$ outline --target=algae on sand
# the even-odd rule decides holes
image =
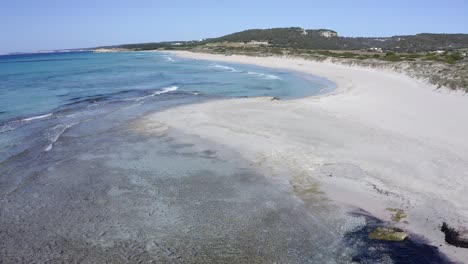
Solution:
[[[405,240],[408,235],[402,230],[397,228],[387,227],[377,227],[374,231],[369,234],[369,238],[378,240],[393,241],[401,241]]]
[[[320,183],[313,180],[306,172],[302,172],[292,176],[288,183],[291,185],[293,191],[302,201],[306,202],[310,205],[318,205],[317,201],[318,202],[322,202],[327,200],[324,194],[320,189]]]
[[[393,221],[398,222],[400,222],[402,219],[407,217],[407,214],[403,211],[405,210],[394,208],[386,208],[387,211],[389,211],[393,212],[392,217],[391,217]]]

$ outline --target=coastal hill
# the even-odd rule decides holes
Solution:
[[[398,51],[413,52],[455,49],[468,47],[468,34],[433,34],[425,33],[413,35],[386,37],[374,37],[370,38],[360,37],[340,37],[336,31],[326,29],[310,30],[306,30],[301,28],[293,27],[291,28],[257,29],[248,30],[228,35],[218,38],[206,40],[205,42],[218,42],[222,41],[237,42],[249,42],[253,41],[262,42],[266,42],[270,45],[282,47],[290,47],[306,49],[348,50],[375,48],[379,49]]]
[[[385,37],[341,37],[336,31],[327,29],[320,29],[314,30],[295,27],[290,28],[252,29],[243,31],[215,38],[198,41],[182,41],[151,43],[129,44],[105,47],[106,48],[120,48],[144,50],[155,49],[170,46],[196,46],[222,42],[243,43],[254,43],[268,45],[273,47],[288,48],[310,49],[315,50],[355,50],[368,49],[385,50],[399,52],[417,52],[441,50],[450,50],[464,48],[468,48],[468,34],[439,34],[425,33],[412,35]]]

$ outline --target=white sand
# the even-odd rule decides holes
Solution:
[[[468,260],[468,249],[462,249],[447,245],[439,228],[444,220],[453,225],[468,227],[468,97],[463,94],[437,90],[431,86],[400,74],[378,70],[301,60],[292,58],[229,56],[174,52],[174,55],[197,59],[249,64],[300,71],[327,78],[338,85],[337,90],[330,95],[285,101],[273,101],[268,98],[250,98],[222,100],[170,109],[148,117],[148,123],[159,122],[195,135],[218,142],[235,149],[247,158],[273,172],[282,170],[285,166],[298,173],[305,173],[319,183],[330,199],[362,208],[379,217],[390,221],[390,212],[386,211],[386,207],[402,208],[409,214],[408,223],[398,223],[401,228],[423,235],[453,259],[460,261]]]

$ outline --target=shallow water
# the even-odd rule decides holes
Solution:
[[[382,243],[367,239],[367,235],[374,226],[385,224],[362,214],[353,214],[319,196],[307,201],[297,196],[289,184],[277,181],[235,152],[195,136],[187,135],[158,123],[144,125],[146,115],[166,108],[235,96],[274,96],[286,99],[319,93],[331,88],[327,82],[318,78],[264,68],[179,59],[158,53],[129,53],[101,54],[81,53],[20,56],[0,59],[2,129],[0,133],[0,262],[65,262],[95,263],[99,262],[210,263],[442,263],[446,261],[436,249],[413,237],[402,243]]]

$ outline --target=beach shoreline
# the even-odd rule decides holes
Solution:
[[[173,108],[143,118],[147,124],[158,122],[191,134],[217,142],[234,149],[259,166],[274,175],[286,169],[302,175],[306,175],[318,183],[321,189],[331,200],[362,209],[396,226],[422,236],[453,260],[462,261],[468,259],[468,249],[458,248],[446,244],[440,227],[444,221],[458,227],[466,227],[468,223],[468,197],[463,195],[468,189],[468,141],[464,138],[468,133],[468,125],[462,121],[468,120],[468,97],[463,94],[439,90],[432,86],[399,73],[359,67],[353,67],[293,58],[268,57],[228,56],[177,51],[170,51],[176,57],[231,63],[248,64],[279,69],[292,70],[325,78],[334,82],[338,88],[328,94],[292,100],[273,100],[263,97],[220,100]],[[409,216],[400,222],[391,222],[392,213],[386,208],[398,208],[404,210]],[[292,182],[290,178],[280,180]]]

